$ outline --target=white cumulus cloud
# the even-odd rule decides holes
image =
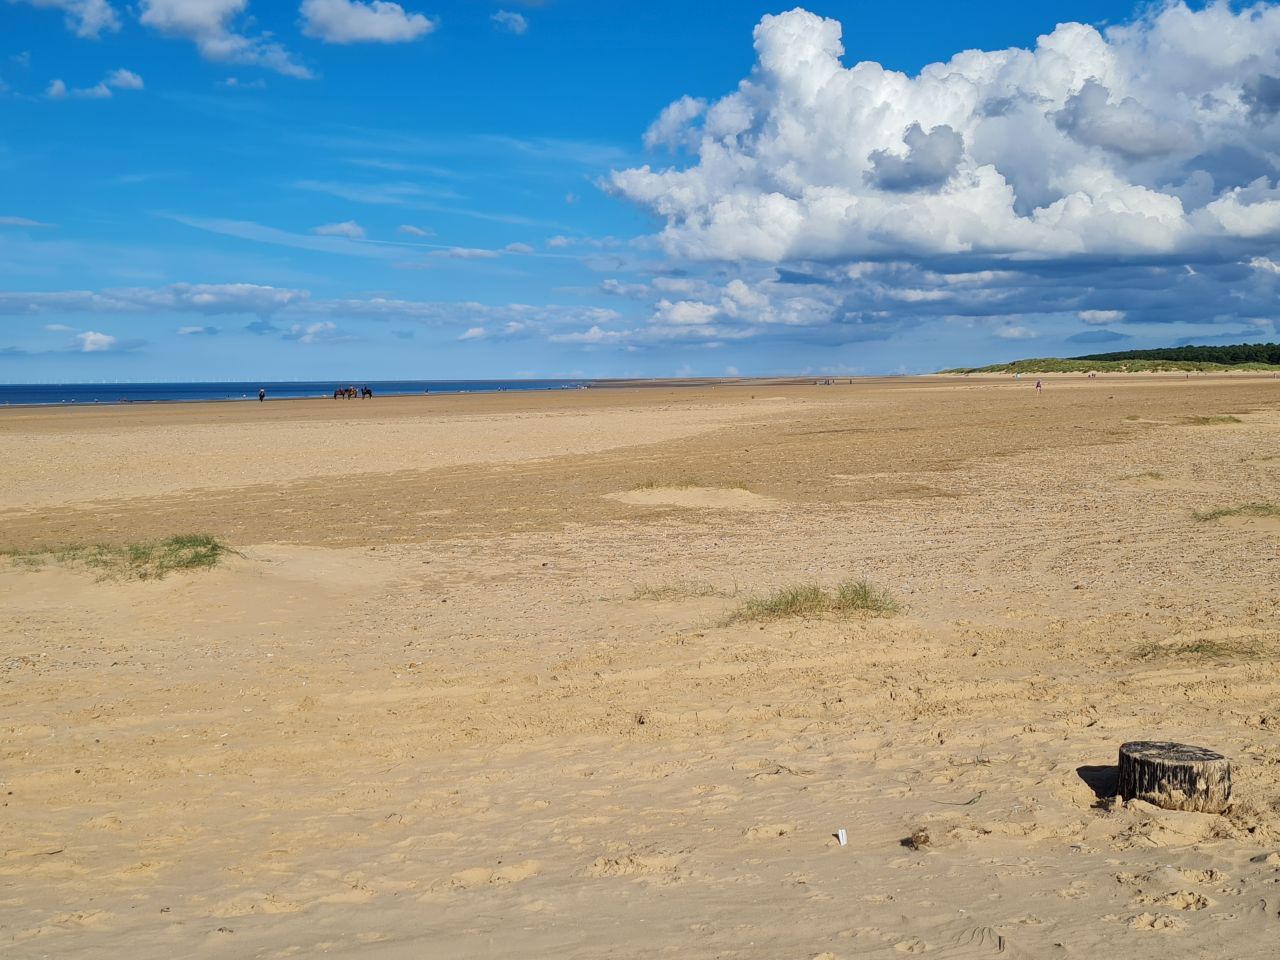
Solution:
[[[145,87],[141,76],[129,70],[121,68],[110,73],[104,82],[108,87],[119,89],[141,90]]]
[[[108,99],[113,96],[112,89],[129,90],[140,90],[145,87],[141,76],[129,70],[121,68],[111,72],[102,80],[90,87],[70,89],[62,79],[52,80],[46,91],[46,96],[51,99],[62,99],[69,97],[84,99]]]
[[[464,341],[480,339],[486,336],[487,330],[483,327],[476,326],[469,328],[457,338],[460,341]]]
[[[522,35],[528,31],[528,21],[521,13],[511,11],[501,10],[491,16],[492,22],[498,27],[513,34]]]
[[[289,51],[265,35],[251,36],[233,29],[235,22],[245,14],[248,0],[141,0],[140,22],[164,35],[191,40],[205,59],[216,62],[235,63],[257,66],[297,78],[309,78],[313,75],[306,67],[295,61]]]
[[[670,255],[696,259],[783,262],[932,257],[978,257],[1024,260],[1106,256],[1188,255],[1227,250],[1246,260],[1258,243],[1280,243],[1280,6],[1263,2],[1236,10],[1223,1],[1195,10],[1180,2],[1154,6],[1132,23],[1100,30],[1077,23],[1061,23],[1029,49],[963,52],[910,76],[869,61],[844,66],[840,23],[800,9],[762,19],[754,33],[757,65],[733,92],[710,104],[685,96],[665,109],[644,137],[647,145],[685,146],[685,158],[668,167],[645,166],[614,171],[607,186],[665,219],[662,241]]]
[[[337,325],[331,321],[319,321],[308,324],[294,323],[287,332],[283,335],[284,339],[293,340],[307,345],[337,340]]]
[[[303,0],[300,10],[303,20],[303,33],[329,43],[342,44],[365,42],[395,43],[412,41],[433,31],[436,26],[435,21],[423,14],[407,12],[400,4],[383,0],[364,2],[357,0]]]
[[[76,339],[80,344],[79,350],[86,353],[95,352],[107,352],[113,350],[117,344],[117,338],[113,336],[94,331],[86,331],[76,335]]]

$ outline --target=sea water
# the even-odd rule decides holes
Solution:
[[[55,384],[0,384],[0,405],[112,404],[117,403],[257,400],[259,388],[265,389],[267,399],[332,397],[335,389],[368,386],[376,397],[381,396],[574,389],[590,386],[591,380],[395,380],[345,382],[323,381],[282,381]]]

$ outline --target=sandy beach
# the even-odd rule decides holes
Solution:
[[[154,580],[104,579],[76,565],[0,558],[0,953],[9,958],[655,958],[1191,958],[1231,960],[1275,957],[1280,923],[1280,517],[1205,512],[1280,501],[1280,382],[1263,375],[1045,377],[1045,381],[946,377],[831,385],[753,384],[431,397],[0,410],[0,547],[10,551],[210,533],[237,551],[217,567]],[[1235,764],[1235,804],[1225,816],[1175,812],[1105,798],[1120,742],[1174,739],[1222,750]],[[865,579],[894,594],[902,612],[733,621],[743,602],[788,585]]]

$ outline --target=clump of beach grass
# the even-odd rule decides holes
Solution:
[[[1197,521],[1206,522],[1231,517],[1243,516],[1250,517],[1280,517],[1280,506],[1267,502],[1256,502],[1233,507],[1225,507],[1207,511],[1193,511],[1192,517]]]
[[[120,545],[74,545],[32,550],[2,552],[15,563],[23,566],[40,567],[48,563],[92,570],[102,579],[159,580],[171,573],[209,569],[217,565],[226,555],[235,551],[212,536],[204,534],[182,534],[162,540]]]
[[[834,614],[848,614],[863,613],[881,616],[889,616],[901,611],[902,605],[891,593],[864,580],[840,583],[833,592],[815,584],[799,584],[781,588],[765,595],[750,598],[726,618],[725,625],[744,622],[763,621]]]
[[[731,591],[720,588],[712,584],[693,582],[689,583],[666,583],[651,585],[642,585],[635,588],[629,598],[633,600],[670,601],[716,597],[729,597],[736,596],[738,592],[737,586]]]
[[[638,483],[630,489],[635,490],[704,488],[711,489],[739,489],[744,491],[749,489],[746,483],[741,481],[705,482],[695,477],[685,476],[680,478],[669,480],[661,480],[653,478],[648,478]]]
[[[1177,643],[1161,643],[1155,642],[1142,645],[1135,650],[1135,657],[1140,660],[1191,658],[1220,660],[1236,657],[1255,657],[1261,653],[1261,647],[1256,641],[1242,640],[1231,642],[1207,639]]]
[[[1244,421],[1233,415],[1213,415],[1211,416],[1202,416],[1182,417],[1183,423],[1187,425],[1203,426],[1244,423]]]

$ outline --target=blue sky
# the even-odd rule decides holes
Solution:
[[[340,379],[917,372],[953,365],[1169,344],[1273,339],[1280,268],[1280,9],[1273,5],[1156,5],[1092,2],[957,4],[814,3],[797,9],[755,3],[614,5],[580,0],[363,3],[352,0],[0,0],[0,381],[336,378]]]

